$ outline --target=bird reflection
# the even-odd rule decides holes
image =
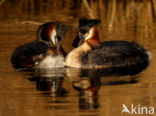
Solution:
[[[121,70],[113,68],[114,69],[84,69],[66,68],[63,68],[59,69],[52,69],[48,70],[46,69],[42,69],[36,70],[33,74],[33,78],[29,80],[37,82],[36,83],[37,90],[42,91],[43,91],[42,94],[47,95],[54,98],[59,97],[66,97],[68,93],[68,92],[63,86],[64,78],[66,75],[71,82],[72,80],[72,85],[74,89],[78,92],[79,108],[80,109],[86,109],[84,110],[92,109],[96,109],[100,107],[99,99],[98,95],[99,89],[100,91],[101,86],[110,86],[128,84],[133,84],[138,83],[138,75],[134,75],[137,74],[135,69],[133,74],[133,72],[131,69],[131,71],[124,68]],[[129,76],[129,75],[133,75],[134,76]]]
[[[98,92],[100,88],[100,79],[98,78],[87,78],[89,79],[84,79],[76,81],[73,82],[73,86],[79,93],[79,108],[82,109],[95,109],[99,107],[98,98]]]
[[[38,77],[37,84],[37,89],[40,91],[48,91],[50,92],[46,92],[52,97],[65,97],[67,93],[67,92],[62,86],[63,81],[63,77],[56,77],[46,78],[40,77],[39,79]]]
[[[99,107],[100,105],[100,103],[98,101],[98,91],[99,91],[101,86],[109,86],[118,85],[129,84],[133,84],[138,83],[138,82],[137,78],[140,76],[136,75],[135,76],[136,72],[135,70],[134,73],[128,71],[128,69],[126,73],[126,69],[122,69],[125,70],[124,72],[118,69],[112,68],[114,69],[99,69],[95,70],[95,69],[90,70],[86,69],[80,69],[68,68],[66,71],[66,73],[69,78],[71,77],[73,80],[73,88],[77,90],[78,91],[79,103],[79,108],[82,109],[95,109]],[[134,76],[129,76],[132,75]]]
[[[41,91],[45,91],[44,92],[43,94],[47,94],[51,96],[52,97],[65,97],[67,94],[68,93],[67,90],[65,90],[62,86],[64,79],[64,73],[65,75],[64,71],[66,71],[62,68],[63,69],[53,69],[49,70],[45,69],[40,69],[35,72],[35,76],[33,78],[35,79],[36,83],[37,90]]]

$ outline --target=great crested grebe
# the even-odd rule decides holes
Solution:
[[[136,43],[135,42],[121,41],[108,41],[101,43],[100,42],[99,36],[98,33],[96,26],[100,23],[100,20],[96,19],[90,19],[92,20],[84,19],[80,19],[79,22],[79,36],[74,40],[73,45],[75,47],[77,47],[68,54],[66,58],[66,66],[78,68],[107,68],[122,67],[126,67],[140,65],[140,67],[145,67],[148,65],[150,57],[148,51],[147,51],[142,47]]]
[[[31,42],[20,46],[15,49],[12,55],[11,60],[12,63],[15,68],[32,68],[37,66],[40,68],[47,68],[56,67],[61,65],[64,64],[64,58],[66,54],[64,50],[61,46],[61,43],[64,38],[65,38],[65,34],[67,30],[67,26],[59,22],[50,22],[42,25],[38,28],[37,35],[37,40],[35,40]],[[53,62],[58,60],[61,60],[62,64],[55,62]],[[54,45],[54,47],[52,47],[52,42]],[[47,65],[48,64],[50,65]]]

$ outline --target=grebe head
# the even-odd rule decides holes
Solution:
[[[77,47],[85,41],[91,39],[95,34],[95,30],[96,32],[95,26],[97,26],[100,22],[100,20],[98,19],[89,19],[91,20],[83,18],[79,20],[79,33],[75,40],[74,39],[73,46],[76,47]]]
[[[38,28],[37,36],[37,40],[42,41],[48,43],[49,47],[53,46],[52,45],[52,43],[53,43],[55,47],[59,49],[60,45],[65,37],[65,34],[67,30],[68,26],[67,25],[63,25],[61,22],[55,21],[57,22],[49,22],[42,25]]]

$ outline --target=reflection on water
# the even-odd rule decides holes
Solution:
[[[45,91],[44,94],[48,94],[52,97],[65,97],[68,92],[62,87],[62,86],[64,79],[64,69],[58,69],[48,70],[42,69],[44,70],[40,70],[36,72],[34,76],[30,79],[28,79],[36,82],[36,86],[38,91]]]
[[[79,108],[82,109],[90,109],[94,108],[95,109],[99,107],[98,98],[98,92],[100,88],[100,79],[98,78],[94,79],[83,79],[78,81],[74,81],[73,83],[73,87],[78,91],[79,95]]]
[[[118,0],[89,0],[86,2],[79,0],[37,0],[39,1],[31,0],[3,0],[0,3],[0,22],[1,26],[0,31],[0,91],[0,116],[16,116],[20,115],[25,116],[63,116],[61,115],[76,116],[92,115],[99,116],[121,116],[122,104],[129,106],[132,104],[144,106],[152,106],[156,108],[156,72],[155,74],[156,66],[156,61],[155,57],[156,51],[156,29],[155,25],[156,7],[156,2],[153,0],[148,1],[134,0],[130,1],[126,0],[116,1]],[[116,69],[91,70],[68,68],[45,70],[26,71],[14,69],[10,62],[10,58],[13,51],[17,46],[33,41],[36,37],[36,31],[39,25],[45,22],[59,20],[68,25],[71,26],[63,43],[63,46],[66,52],[72,51],[72,40],[77,36],[78,19],[81,17],[91,17],[100,18],[102,22],[98,29],[101,41],[112,40],[122,40],[135,41],[137,42],[149,50],[152,54],[152,60],[149,67],[146,69],[146,64],[142,67],[124,67]]]
[[[136,80],[136,76],[125,76],[129,74],[129,71],[126,71],[125,67],[124,69],[124,75],[121,69],[103,69],[93,70],[85,69],[65,68],[60,68],[56,69],[39,69],[32,73],[31,78],[29,78],[30,81],[36,83],[36,87],[38,91],[41,91],[41,95],[42,94],[46,97],[50,96],[48,97],[56,98],[61,97],[60,101],[58,99],[51,102],[53,103],[57,102],[58,103],[62,103],[62,99],[64,99],[64,97],[69,97],[67,89],[63,87],[64,79],[65,78],[73,78],[71,87],[72,87],[77,91],[78,99],[78,105],[80,110],[98,109],[100,106],[99,98],[98,96],[101,86],[107,86],[129,84],[135,84],[139,81]],[[135,71],[130,73],[132,75],[133,73],[136,74],[136,72]]]

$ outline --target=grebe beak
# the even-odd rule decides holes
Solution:
[[[51,47],[52,45],[52,43],[50,39],[48,42],[48,47]]]
[[[78,43],[78,46],[82,44],[80,43],[83,43],[85,39],[85,37],[80,33],[79,32],[79,37],[80,39]]]
[[[57,52],[58,53],[59,53],[60,47],[63,39],[59,36],[57,34],[57,37],[55,41],[56,42],[55,45]]]
[[[80,33],[79,34],[79,38],[82,40],[84,40],[84,36]]]
[[[59,53],[60,47],[61,44],[59,43],[56,47],[57,53]]]

